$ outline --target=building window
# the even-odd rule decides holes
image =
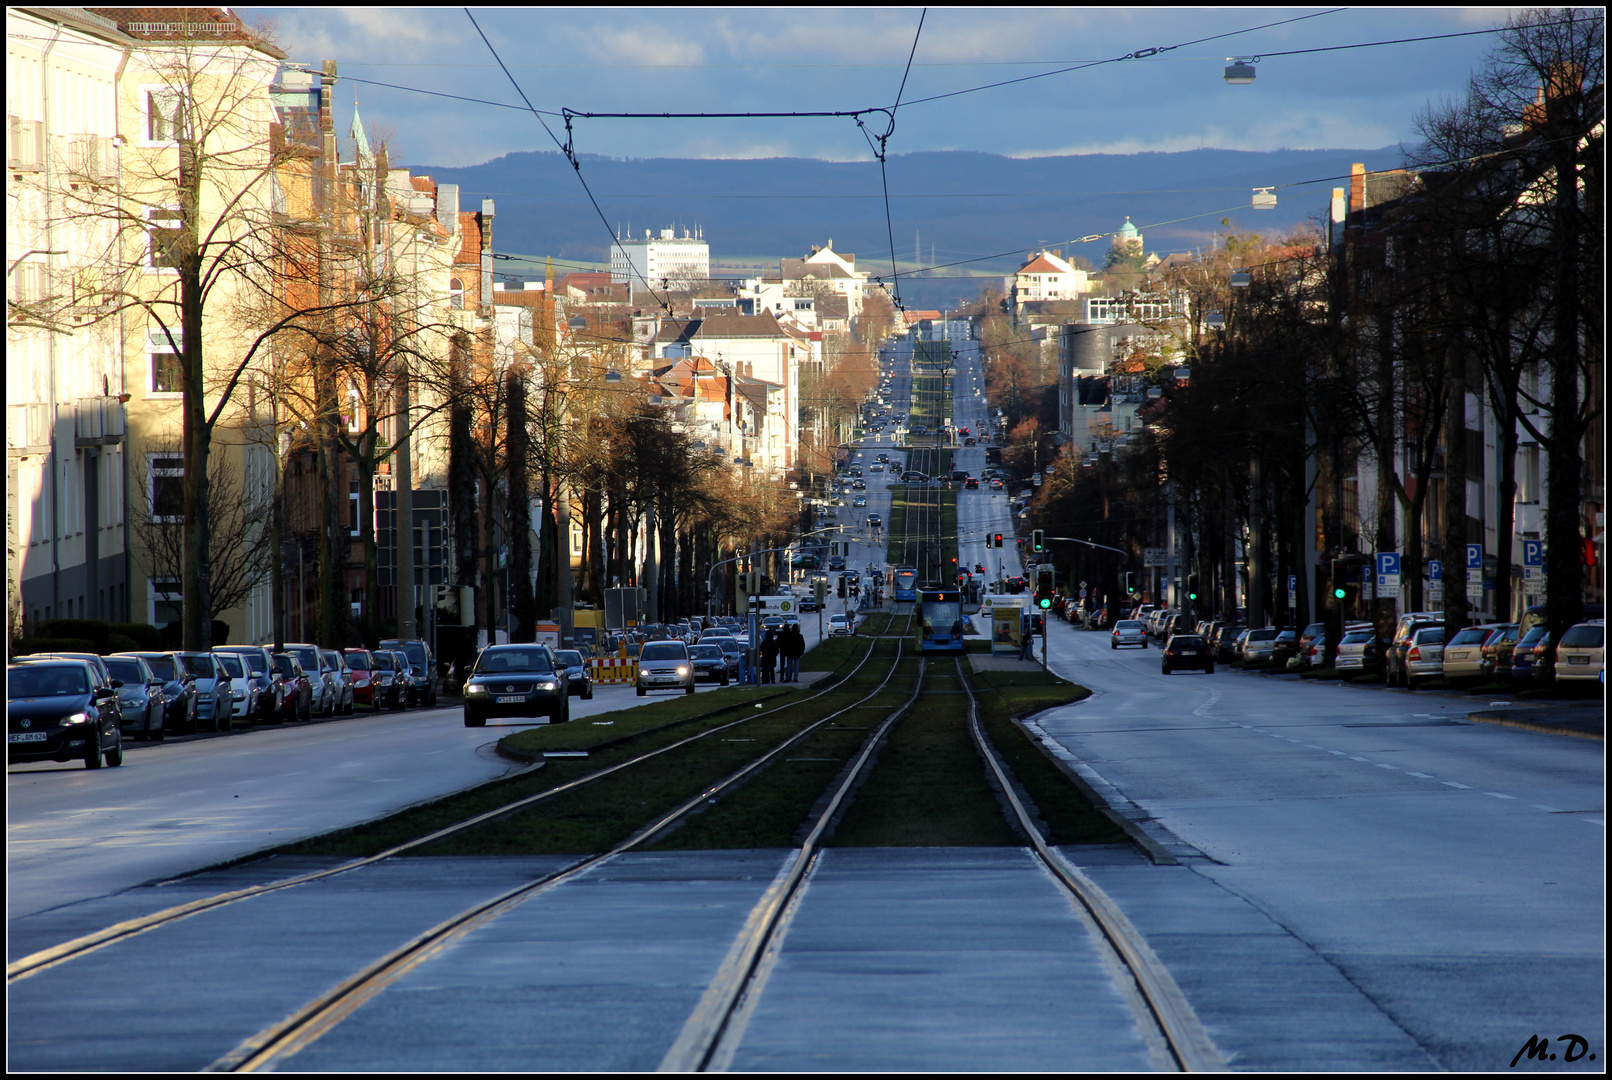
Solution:
[[[154,577],[150,579],[148,600],[151,625],[161,627],[174,623],[182,623],[183,615],[182,584],[180,578],[166,577]]]
[[[148,330],[148,353],[151,375],[150,390],[151,394],[182,394],[181,335],[179,330],[167,331],[162,329]]]
[[[456,277],[449,280],[449,293],[450,307],[456,310],[462,310],[464,306],[464,289],[461,279]]]
[[[147,269],[159,271],[177,271],[179,267],[180,243],[183,233],[182,211],[178,208],[148,208],[145,215],[149,223],[147,231],[149,239],[147,257]]]
[[[173,144],[179,141],[185,128],[184,105],[184,96],[181,91],[171,88],[148,89],[145,94],[145,104],[147,116],[146,138],[149,144]]]
[[[182,457],[150,455],[148,459],[149,515],[152,522],[169,523],[180,523],[183,519],[184,505],[184,462]]]

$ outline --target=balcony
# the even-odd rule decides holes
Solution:
[[[13,456],[22,456],[49,453],[51,438],[51,405],[43,403],[8,404],[6,426],[8,453]]]
[[[75,444],[79,447],[113,445],[122,441],[125,434],[125,418],[123,401],[117,397],[78,398],[75,404]]]

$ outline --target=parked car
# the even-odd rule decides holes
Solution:
[[[583,700],[591,700],[593,696],[593,685],[586,662],[580,651],[572,649],[555,651],[556,662],[565,669],[569,694],[580,696]]]
[[[1326,630],[1326,624],[1322,622],[1314,622],[1305,626],[1298,636],[1296,653],[1297,663],[1288,666],[1301,670],[1319,666],[1324,660],[1324,642],[1321,650],[1315,650],[1314,645],[1316,640],[1324,638]]]
[[[552,724],[570,720],[567,680],[564,667],[557,663],[554,652],[544,645],[536,644],[491,645],[481,651],[464,688],[464,724],[468,727],[482,727],[492,717],[542,718]],[[681,643],[659,642],[647,648],[687,650]]]
[[[646,644],[641,651],[638,661],[635,685],[638,696],[645,696],[650,689],[681,689],[690,694],[695,693],[695,674],[688,647],[680,642],[656,642]]]
[[[1218,662],[1231,662],[1235,655],[1235,645],[1237,639],[1247,628],[1239,624],[1221,623],[1211,636],[1210,641],[1213,654]]]
[[[219,665],[211,652],[182,652],[177,655],[180,662],[194,679],[197,703],[197,725],[216,732],[229,730],[232,726],[233,708],[232,679]]]
[[[1604,620],[1593,620],[1574,625],[1564,633],[1556,651],[1555,676],[1559,682],[1580,682],[1599,681],[1604,678]]]
[[[8,765],[48,759],[60,762],[81,759],[89,769],[122,765],[122,751],[116,688],[86,661],[65,659],[34,659],[27,663],[10,664],[7,670],[8,726]]]
[[[1414,690],[1420,683],[1443,675],[1443,657],[1445,638],[1445,628],[1441,623],[1415,630],[1409,638],[1403,668],[1406,688]]]
[[[408,658],[402,651],[394,649],[378,649],[373,652],[378,667],[384,661],[388,666],[382,670],[391,676],[386,683],[392,693],[389,699],[394,710],[406,711],[412,701],[411,693],[414,689],[414,682]]]
[[[1273,642],[1270,657],[1271,665],[1278,670],[1285,670],[1288,665],[1288,661],[1298,654],[1298,632],[1295,628],[1280,630]]]
[[[1548,627],[1543,623],[1535,625],[1526,631],[1518,641],[1512,652],[1512,660],[1509,675],[1514,687],[1521,688],[1537,680],[1537,661],[1541,654],[1551,656]]]
[[[406,687],[403,680],[403,672],[399,670],[399,655],[391,651],[377,650],[369,653],[371,668],[371,689],[373,708],[378,710],[383,708],[395,711],[406,708]]]
[[[296,659],[309,685],[310,695],[309,718],[316,714],[321,716],[334,715],[335,688],[323,672],[319,648],[313,644],[297,643],[286,645],[284,651]]]
[[[1271,659],[1278,630],[1273,627],[1250,629],[1241,640],[1241,656],[1244,664],[1266,661]]]
[[[1123,646],[1135,645],[1145,650],[1147,646],[1147,637],[1142,623],[1138,620],[1129,619],[1116,621],[1111,636],[1111,651]]]
[[[118,705],[121,713],[121,727],[137,740],[161,741],[165,736],[166,701],[163,688],[164,681],[159,679],[143,659],[135,655],[119,654],[106,657],[106,664],[113,678],[121,684],[117,688]]]
[[[1429,626],[1442,624],[1442,612],[1425,612],[1403,613],[1397,621],[1393,636],[1384,651],[1384,668],[1385,680],[1389,686],[1404,686],[1404,658],[1409,646],[1409,639],[1414,631]]]
[[[270,656],[280,674],[284,692],[283,704],[284,710],[284,719],[311,721],[314,715],[314,679],[309,676],[296,656],[288,652],[275,652]]]
[[[1481,672],[1487,678],[1504,680],[1509,679],[1513,652],[1519,638],[1520,624],[1510,623],[1504,625],[1498,635],[1491,636],[1482,648]]]
[[[284,703],[285,691],[278,668],[273,661],[270,651],[266,647],[251,645],[214,646],[215,653],[227,653],[241,656],[248,670],[256,691],[256,711],[253,716],[258,722],[277,723],[284,717]]]
[[[1356,673],[1369,673],[1380,669],[1381,657],[1376,633],[1371,630],[1354,630],[1345,634],[1340,640],[1334,666],[1339,672]]]
[[[347,648],[342,651],[343,658],[353,676],[353,692],[355,708],[361,705],[367,707],[373,711],[379,708],[377,697],[378,682],[372,654],[366,649],[358,648]]]
[[[1161,657],[1161,671],[1166,675],[1184,668],[1199,669],[1212,674],[1214,669],[1214,658],[1204,637],[1194,634],[1176,634],[1171,637],[1166,644]]]
[[[718,682],[722,687],[729,684],[730,663],[727,655],[719,645],[708,643],[692,645],[689,650],[696,680],[705,680]],[[737,675],[737,665],[733,664],[733,673]]]
[[[336,684],[336,711],[349,715],[355,711],[356,702],[355,685],[356,680],[343,654],[337,650],[322,649],[320,653],[322,664],[322,669],[330,673]]]
[[[197,704],[194,679],[179,663],[174,652],[134,652],[117,655],[135,655],[144,659],[157,677],[163,680],[166,703],[165,727],[169,732],[181,734],[196,731]]]
[[[234,717],[252,718],[257,715],[258,687],[251,677],[245,659],[239,654],[215,650],[212,654],[221,676],[228,679],[232,704],[229,726],[233,726]]]
[[[1496,637],[1506,624],[1491,623],[1464,628],[1448,639],[1445,645],[1442,661],[1442,673],[1447,680],[1455,681],[1479,677],[1483,674],[1483,647],[1492,637]]]

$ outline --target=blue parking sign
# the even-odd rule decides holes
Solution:
[[[1522,545],[1523,549],[1523,566],[1537,567],[1543,565],[1543,541],[1531,540],[1525,540]]]
[[[1430,560],[1427,562],[1429,581],[1442,581],[1442,561],[1438,560]]]
[[[1483,570],[1483,544],[1467,544],[1466,549],[1466,569],[1471,570]]]
[[[1377,566],[1377,574],[1381,576],[1397,576],[1401,574],[1401,557],[1399,552],[1380,552],[1376,554]]]

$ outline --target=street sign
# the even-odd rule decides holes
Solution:
[[[1379,552],[1376,556],[1377,569],[1376,594],[1378,598],[1398,598],[1401,592],[1401,557],[1399,552]]]
[[[1428,570],[1428,577],[1430,581],[1438,582],[1442,582],[1442,560],[1430,560],[1426,563]]]
[[[1297,606],[1297,575],[1289,575],[1287,581],[1288,603],[1289,608]]]
[[[1144,567],[1163,567],[1167,565],[1167,554],[1165,548],[1144,548]]]

